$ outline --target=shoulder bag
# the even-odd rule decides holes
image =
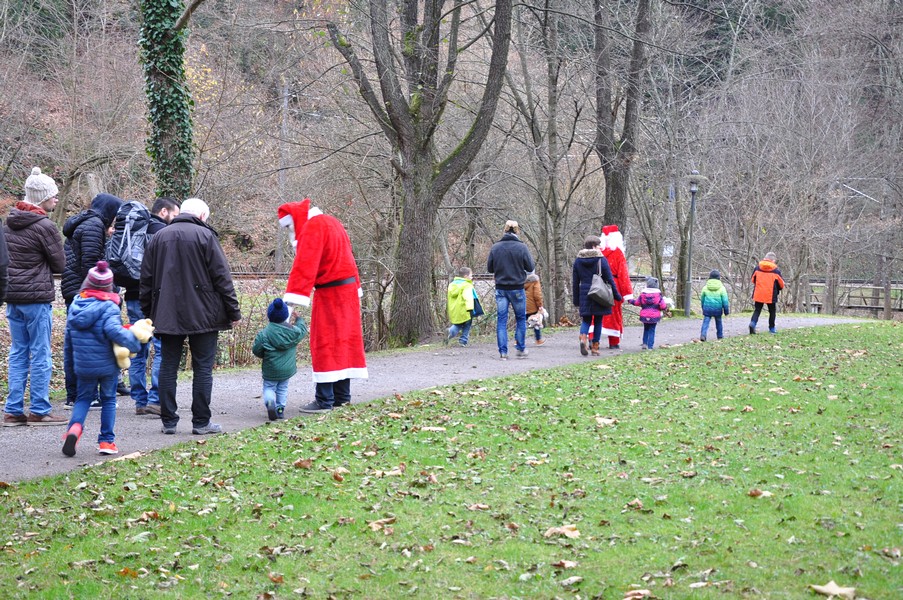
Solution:
[[[598,269],[598,273],[593,274],[591,285],[587,295],[590,299],[604,308],[611,308],[614,304],[613,293],[611,287],[601,276],[601,260],[597,262]]]

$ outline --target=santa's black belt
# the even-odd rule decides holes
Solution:
[[[315,289],[320,289],[324,288],[340,286],[350,284],[356,281],[356,277],[350,277],[342,279],[332,281],[324,284],[315,285]]]

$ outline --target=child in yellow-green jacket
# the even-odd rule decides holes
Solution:
[[[447,336],[445,340],[446,344],[460,333],[459,346],[467,347],[470,331],[472,326],[475,295],[472,277],[472,270],[467,267],[461,267],[457,272],[457,277],[448,285],[447,300],[447,311],[451,325],[448,330]]]

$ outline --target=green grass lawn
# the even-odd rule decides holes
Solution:
[[[646,589],[659,598],[815,598],[808,585],[833,581],[871,599],[903,597],[903,453],[903,326],[878,323],[795,330],[608,358],[574,367],[535,371],[525,376],[440,388],[337,411],[322,418],[300,418],[216,438],[210,438],[44,480],[2,486],[0,501],[0,597],[90,598],[210,597],[515,598],[620,598],[633,589]]]

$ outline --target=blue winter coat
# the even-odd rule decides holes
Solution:
[[[612,309],[603,307],[589,298],[588,294],[594,274],[601,273],[602,278],[611,286],[615,301],[622,301],[622,297],[614,280],[607,260],[598,249],[582,249],[574,262],[572,272],[572,292],[574,305],[579,307],[580,317],[593,316],[604,316],[612,313]]]
[[[702,291],[700,296],[703,315],[710,317],[717,317],[730,314],[729,298],[724,286],[719,279],[712,278],[707,281]]]
[[[67,327],[72,341],[75,374],[80,377],[106,377],[117,374],[119,370],[112,346],[114,342],[127,348],[132,352],[138,352],[141,348],[141,344],[133,334],[122,326],[120,307],[114,302],[90,297],[84,297],[79,293],[74,299],[68,311]]]

